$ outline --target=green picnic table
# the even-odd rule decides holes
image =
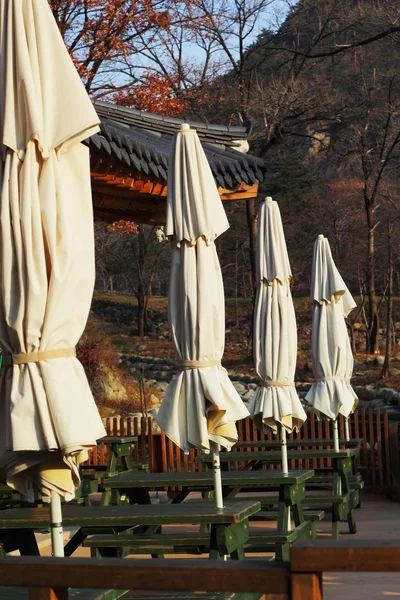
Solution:
[[[265,551],[267,546],[274,551],[277,560],[289,560],[290,545],[294,540],[314,537],[316,533],[316,519],[309,514],[303,515],[302,502],[305,497],[305,484],[313,478],[314,470],[302,470],[290,471],[286,477],[279,471],[223,471],[221,475],[225,502],[229,501],[245,490],[262,487],[266,492],[271,488],[279,490],[278,511],[274,516],[277,523],[277,529],[250,535],[246,548],[247,552]],[[104,481],[105,495],[104,503],[115,502],[150,503],[150,490],[177,487],[183,488],[176,495],[171,504],[185,507],[187,503],[181,504],[192,491],[211,492],[214,487],[213,472],[203,472],[144,473],[126,472]],[[104,542],[118,544],[118,538],[99,538],[89,545],[98,547]],[[296,527],[291,531],[287,531],[288,516],[291,510]],[[180,540],[175,536],[171,544],[176,550]],[[262,519],[268,518],[266,514],[256,513],[251,519],[257,520],[259,514]],[[185,545],[181,539],[181,548],[188,551],[189,543]],[[134,551],[133,544],[128,550]],[[153,545],[158,541],[152,538]],[[212,498],[208,504],[215,503]],[[268,503],[267,495],[263,500]],[[198,535],[195,540],[201,540]]]
[[[333,487],[333,470],[329,467],[316,467],[315,462],[313,467],[315,475],[312,481],[308,483],[308,489],[315,487]],[[295,439],[287,441],[287,449],[306,448],[313,447],[313,449],[319,448],[334,447],[334,439]],[[277,439],[273,440],[264,440],[254,440],[246,442],[239,442],[235,444],[233,451],[239,451],[245,448],[257,450],[255,449],[271,450],[280,449],[281,445],[281,441]],[[362,489],[364,484],[361,472],[357,469],[357,455],[352,456],[352,473],[348,476],[352,487]],[[353,438],[348,441],[340,440],[340,445],[349,448],[359,448],[363,442],[363,438]]]
[[[81,478],[81,484],[76,491],[75,498],[87,506],[91,505],[90,494],[100,491],[103,492],[102,481],[107,478],[115,476],[119,472],[129,471],[148,470],[148,464],[134,464],[132,457],[134,445],[138,438],[135,436],[114,436],[108,435],[97,440],[97,444],[107,444],[109,447],[107,463],[103,465],[86,463],[80,466]]]
[[[248,538],[248,518],[260,510],[261,504],[257,501],[236,501],[228,501],[223,509],[217,509],[209,502],[190,503],[178,505],[152,505],[98,506],[62,505],[63,527],[79,527],[77,531],[65,547],[65,556],[71,555],[88,535],[96,533],[116,534],[134,527],[150,527],[158,529],[164,525],[211,525],[208,540],[210,558],[220,558],[227,554],[233,559],[240,559],[244,557],[244,545]],[[50,527],[50,512],[48,506],[38,508],[17,508],[0,511],[0,555],[18,548],[22,554],[38,555],[39,551],[34,536],[34,531]]]
[[[357,533],[354,510],[359,504],[359,488],[352,489],[349,477],[352,472],[352,459],[358,455],[357,447],[337,451],[329,449],[303,450],[288,450],[288,460],[295,459],[312,459],[316,458],[331,459],[333,467],[333,492],[329,494],[314,496],[308,494],[304,500],[304,506],[311,505],[330,504],[332,508],[332,535],[336,540],[339,536],[340,520],[347,519],[350,533]],[[281,463],[282,458],[280,450],[262,450],[264,451],[232,452],[221,452],[220,459],[222,465],[228,465],[233,462],[242,462],[247,464],[239,473],[243,473],[244,470],[250,470],[259,471],[264,465]],[[196,462],[200,463],[207,468],[212,468],[212,455],[203,455],[196,458]]]

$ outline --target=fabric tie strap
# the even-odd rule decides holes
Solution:
[[[180,360],[176,362],[180,369],[185,370],[200,368],[204,368],[217,366],[221,366],[221,361],[219,360],[204,361],[186,360]]]
[[[38,351],[28,353],[24,353],[12,355],[4,355],[4,366],[19,365],[30,363],[36,363],[42,361],[54,359],[59,358],[65,358],[76,357],[76,348],[75,347],[71,348],[66,348],[50,350]]]
[[[269,380],[265,381],[263,380],[259,380],[258,385],[261,387],[267,387],[265,388],[272,387],[290,387],[294,386],[294,381],[284,380]]]

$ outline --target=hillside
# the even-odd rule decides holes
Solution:
[[[174,369],[163,375],[163,383],[146,376],[145,372],[133,369],[132,363],[145,365],[150,356],[159,359],[174,359],[174,348],[169,336],[167,317],[167,298],[150,298],[149,319],[153,333],[142,338],[136,337],[136,301],[133,297],[109,293],[95,293],[87,327],[78,349],[78,354],[86,369],[92,384],[96,401],[103,416],[114,414],[126,415],[142,411],[141,394],[147,399],[147,408],[151,408],[150,395],[154,396],[160,400]],[[237,313],[234,299],[226,299],[226,342],[223,364],[229,372],[255,377],[249,340],[251,317],[250,300],[240,300]],[[313,382],[313,377],[310,369],[311,355],[311,307],[309,298],[302,297],[294,299],[298,328],[298,358],[295,381],[300,382]],[[357,350],[353,385],[373,384],[400,389],[400,363],[392,362],[396,374],[383,382],[379,382],[381,368],[375,364],[375,358],[365,354],[363,326],[359,323],[355,325]],[[395,312],[397,343],[394,347],[393,355],[400,354],[400,298],[395,298]],[[99,379],[104,379],[104,368],[107,373],[106,380],[116,393],[108,397],[103,386],[99,385]],[[121,392],[122,386],[126,393]]]

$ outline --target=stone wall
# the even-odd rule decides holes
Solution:
[[[158,391],[157,395],[151,394],[148,405],[149,407],[148,414],[155,417],[169,382],[178,369],[174,360],[155,357],[143,357],[121,354],[119,361],[120,365],[128,369],[131,375],[138,380],[141,376],[146,385]],[[359,409],[387,409],[390,421],[400,421],[400,392],[390,389],[370,384],[365,386],[353,386],[359,400]],[[247,404],[257,388],[258,382],[257,377],[229,371],[229,376],[235,388],[245,404]],[[312,384],[307,382],[295,382],[300,399],[303,400]],[[366,359],[371,366],[379,366],[382,357],[378,356],[373,359]],[[359,367],[361,363],[355,363],[355,371]],[[304,404],[307,413],[310,409],[304,402]]]

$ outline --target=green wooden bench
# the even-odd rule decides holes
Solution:
[[[124,590],[104,590],[104,591],[96,589],[70,589],[68,593],[68,600],[116,600],[124,596],[124,599],[129,600],[125,595],[128,591]],[[0,600],[29,600],[30,597],[29,592],[29,588],[21,587],[0,587]]]
[[[332,535],[336,540],[339,535],[340,522],[343,518],[347,520],[350,533],[357,533],[354,510],[359,504],[359,490],[356,486],[352,489],[349,477],[353,471],[353,462],[359,451],[355,448],[350,448],[337,451],[325,449],[311,450],[288,450],[288,459],[310,460],[314,458],[331,459],[333,464],[333,480],[332,493],[324,497],[323,502],[332,504]],[[226,467],[235,462],[242,462],[246,464],[245,468],[241,472],[248,470],[253,470],[260,472],[264,465],[280,463],[282,458],[280,450],[262,450],[264,451],[232,452],[221,452],[220,457],[221,465]],[[197,462],[210,469],[212,465],[212,456],[204,455],[196,458]],[[306,495],[305,507],[309,503],[309,499],[314,497]]]
[[[132,531],[114,535],[95,535],[87,537],[83,545],[92,549],[92,556],[99,557],[109,556],[109,548],[116,549],[116,556],[123,557],[133,554],[147,554],[160,556],[166,554],[210,554],[210,534],[197,532],[142,534],[136,534]],[[290,557],[290,546],[297,539],[311,539],[314,535],[313,523],[305,521],[296,530],[285,532],[278,532],[274,529],[270,529],[260,532],[249,532],[248,539],[245,543],[245,553],[258,553],[273,552],[277,561],[288,561]]]
[[[145,527],[146,533],[152,533],[163,525],[210,525],[209,541],[211,558],[218,558],[228,554],[234,559],[241,559],[244,555],[244,545],[248,538],[248,518],[261,509],[260,503],[256,501],[247,502],[231,501],[225,503],[224,509],[217,509],[210,503],[171,505],[156,505],[112,506],[107,507],[97,506],[90,507],[75,505],[63,505],[62,515],[64,527],[79,527],[77,531],[65,547],[65,555],[70,556],[89,534],[108,533],[114,534],[136,526]],[[33,531],[39,529],[48,528],[50,524],[50,512],[47,508],[13,509],[0,512],[0,554],[4,554],[11,549],[6,545],[14,539],[14,549],[18,549],[25,554],[39,554]]]

